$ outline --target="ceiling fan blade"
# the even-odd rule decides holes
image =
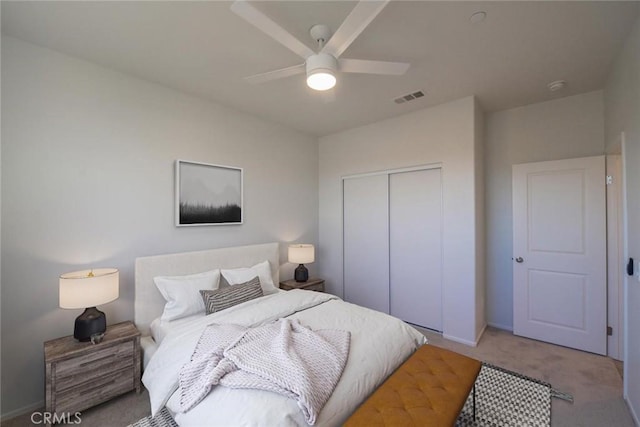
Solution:
[[[337,58],[342,54],[359,35],[373,20],[389,2],[391,0],[376,1],[362,0],[357,4],[338,29],[324,46],[322,52],[331,54]]]
[[[236,14],[268,35],[298,55],[305,59],[316,53],[306,45],[297,39],[283,28],[261,12],[244,0],[237,0],[231,6],[231,10]]]
[[[404,75],[410,66],[410,63],[379,61],[371,60],[349,59],[338,59],[339,67],[340,72],[353,73],[379,74],[386,75]]]
[[[305,73],[305,63],[285,68],[254,75],[243,78],[247,81],[252,84],[258,84],[266,82],[273,80],[287,77],[295,75]]]

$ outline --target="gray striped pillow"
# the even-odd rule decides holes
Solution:
[[[234,285],[215,290],[199,290],[203,299],[207,315],[213,313],[218,312],[238,304],[263,296],[263,293],[258,276],[244,283]]]

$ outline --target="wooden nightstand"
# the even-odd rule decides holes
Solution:
[[[140,333],[132,322],[128,321],[107,327],[103,340],[95,345],[90,342],[79,342],[70,336],[44,342],[46,397],[46,412],[71,413],[81,411],[134,389],[139,393],[141,389],[141,364]]]
[[[324,279],[315,278],[311,278],[305,282],[297,282],[293,279],[280,282],[280,288],[284,290],[300,289],[316,291],[320,292],[324,292]]]

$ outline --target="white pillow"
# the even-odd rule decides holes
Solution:
[[[159,276],[154,278],[155,284],[167,302],[161,317],[162,320],[173,320],[192,315],[205,312],[205,307],[199,290],[214,290],[219,288],[220,269],[210,271],[196,274],[181,276]]]
[[[275,286],[273,282],[270,265],[268,259],[251,267],[246,268],[226,269],[222,269],[221,273],[230,285],[245,283],[258,275],[264,295],[275,293],[278,290]]]

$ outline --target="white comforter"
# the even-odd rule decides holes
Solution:
[[[425,342],[424,336],[403,322],[385,314],[347,303],[332,295],[313,292],[295,290],[266,296],[190,322],[173,331],[164,339],[145,370],[143,382],[149,391],[152,410],[154,414],[166,404],[181,427],[222,426],[306,426],[305,418],[296,401],[271,392],[217,387],[198,405],[186,413],[179,413],[180,397],[177,392],[179,371],[184,364],[188,362],[205,327],[212,323],[233,323],[245,326],[254,326],[267,323],[283,317],[291,316],[312,329],[339,329],[351,331],[351,343],[347,365],[337,386],[318,417],[316,426],[340,426],[363,400],[416,349]]]

